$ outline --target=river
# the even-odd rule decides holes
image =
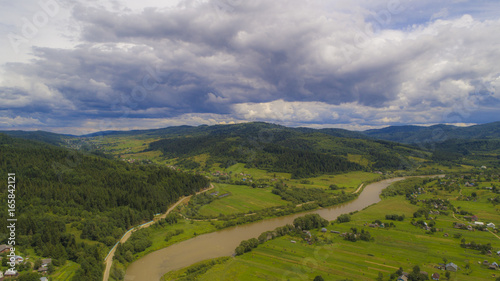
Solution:
[[[322,217],[330,221],[334,220],[341,214],[347,213],[363,209],[381,200],[379,196],[382,190],[397,181],[405,179],[406,178],[394,178],[377,182],[367,185],[358,198],[350,202],[322,209],[280,217],[268,219],[244,225],[229,228],[195,237],[149,254],[136,261],[129,266],[126,272],[125,281],[153,281],[160,280],[161,276],[170,271],[186,267],[203,260],[232,255],[235,249],[242,240],[246,240],[252,238],[256,238],[263,232],[273,230],[278,227],[288,224],[292,224],[293,220],[298,217],[310,213],[317,213]]]

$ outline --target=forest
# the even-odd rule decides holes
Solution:
[[[86,154],[34,141],[16,139],[0,134],[0,174],[16,173],[16,211],[18,222],[16,231],[21,252],[25,249],[33,248],[38,256],[52,258],[55,266],[62,265],[69,259],[81,265],[73,280],[102,280],[103,262],[106,248],[98,245],[112,246],[127,229],[136,224],[151,220],[154,214],[163,212],[180,197],[194,193],[208,186],[209,182],[206,177],[177,172],[169,168],[156,165],[131,164],[116,160],[111,160],[91,154]],[[1,204],[7,205],[7,189],[1,191]],[[6,212],[2,212],[0,227],[6,228]],[[6,244],[7,235],[0,237],[0,243]],[[96,241],[100,243],[86,243],[86,241]]]
[[[304,178],[327,173],[337,173],[360,170],[388,170],[413,168],[414,162],[409,160],[409,156],[416,155],[427,157],[425,152],[420,151],[416,148],[386,141],[379,141],[363,139],[355,139],[335,136],[322,131],[301,128],[295,129],[263,123],[249,123],[235,125],[202,127],[197,131],[190,130],[188,134],[163,135],[162,139],[151,142],[145,151],[161,151],[164,157],[168,159],[177,158],[177,165],[185,168],[210,170],[209,164],[222,163],[221,167],[228,167],[236,163],[245,163],[247,168],[257,168],[275,172],[284,172],[291,173],[293,178]],[[204,167],[187,158],[201,154],[209,154],[209,159]],[[368,160],[368,164],[361,165],[348,159],[348,154],[357,155],[362,155]]]

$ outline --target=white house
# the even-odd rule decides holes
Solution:
[[[494,224],[490,222],[490,223],[487,224],[487,227],[490,228],[495,228],[495,224]]]
[[[20,264],[20,263],[24,262],[24,258],[20,256],[16,255],[15,258],[15,262],[16,264]]]
[[[485,224],[482,222],[477,221],[473,223],[476,225],[481,225],[481,226]]]

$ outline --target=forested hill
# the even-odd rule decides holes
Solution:
[[[417,155],[421,157],[431,156],[417,148],[384,141],[380,141],[334,136],[334,134],[346,134],[345,132],[328,130],[325,134],[324,130],[316,130],[301,128],[290,128],[272,124],[255,122],[231,125],[203,126],[180,133],[163,135],[161,140],[149,143],[149,151],[161,151],[166,158],[188,158],[204,154],[209,155],[209,159],[206,163],[206,170],[213,163],[222,163],[222,167],[228,167],[236,163],[245,163],[247,167],[254,167],[277,172],[290,172],[294,178],[308,177],[321,174],[343,172],[355,170],[382,170],[410,168],[411,162],[407,160],[410,155]],[[180,164],[190,163],[192,168],[196,168],[196,163],[179,161]]]
[[[42,131],[25,131],[13,130],[11,131],[0,131],[0,134],[5,134],[12,137],[39,141],[54,145],[60,146],[64,144],[66,139],[75,137],[70,135],[65,135],[48,132]]]
[[[439,143],[448,140],[457,139],[461,140],[482,139],[500,139],[500,122],[495,122],[484,124],[465,127],[460,127],[448,125],[436,125],[427,127],[417,126],[391,126],[386,128],[380,129],[369,130],[362,132],[366,136],[378,139],[410,144],[427,143]]]
[[[154,165],[129,164],[122,161],[111,160],[37,142],[13,138],[0,133],[0,173],[5,176],[9,173],[16,173],[16,212],[18,221],[16,231],[20,250],[33,248],[38,256],[52,258],[58,265],[69,259],[82,265],[73,280],[102,280],[102,262],[105,255],[106,247],[99,247],[100,243],[111,247],[128,228],[141,222],[151,220],[155,213],[163,212],[181,196],[191,194],[207,186],[209,182],[205,177],[176,172],[166,167]],[[0,190],[1,204],[7,207],[7,188]],[[7,212],[0,212],[0,227],[6,229]],[[98,241],[99,243],[76,243],[80,239]],[[1,236],[0,244],[6,244],[6,236]]]

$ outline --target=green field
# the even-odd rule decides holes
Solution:
[[[345,192],[353,192],[364,182],[372,181],[377,179],[381,177],[379,174],[359,171],[355,171],[357,172],[352,172],[334,175],[324,175],[316,177],[305,179],[297,180],[293,180],[285,181],[288,185],[307,188],[310,187],[328,189],[330,185],[334,184],[344,189]],[[310,181],[310,184],[303,184],[300,182],[305,180]]]
[[[58,269],[56,271],[52,276],[51,274],[51,280],[58,281],[71,281],[76,272],[80,267],[80,265],[76,263],[71,261],[67,261],[65,265]]]
[[[269,172],[265,170],[254,168],[245,168],[245,164],[243,163],[237,163],[225,169],[222,170],[227,173],[231,173],[232,176],[236,178],[241,178],[246,176],[240,175],[241,174],[250,174],[253,178],[258,179],[267,179],[269,180],[273,178],[282,179],[288,179],[292,176],[291,175],[290,173],[281,173]]]
[[[285,236],[262,244],[250,252],[214,266],[197,280],[311,280],[319,274],[326,280],[375,280],[381,271],[385,280],[400,267],[410,273],[415,265],[430,274],[439,273],[444,281],[445,271],[434,268],[440,263],[452,262],[461,267],[459,271],[451,274],[451,280],[492,280],[498,273],[481,264],[485,260],[491,262],[500,260],[495,251],[500,250],[500,240],[488,231],[467,231],[453,228],[453,222],[458,220],[464,222],[459,215],[456,220],[452,215],[435,215],[435,227],[440,230],[434,233],[429,233],[425,230],[411,224],[413,213],[421,207],[412,204],[402,196],[386,198],[380,202],[352,215],[352,222],[330,225],[326,229],[349,233],[352,226],[359,230],[363,229],[370,232],[374,240],[370,242],[362,241],[352,242],[345,240],[337,234],[327,232],[311,231],[313,235],[319,238],[319,242],[309,245],[298,236]],[[455,207],[460,207],[473,213],[485,222],[500,224],[500,215],[496,207],[487,201],[494,195],[479,188],[471,187],[462,189],[462,194],[469,194],[474,191],[478,194],[476,202],[456,200],[460,195],[459,190],[447,195]],[[486,255],[477,250],[467,249],[460,247],[462,237],[468,242],[472,241],[483,244],[491,243],[493,255]],[[371,228],[366,225],[378,219],[385,223],[392,222],[397,226],[393,228]],[[403,214],[407,217],[402,221],[389,221],[384,218],[386,214]],[[430,193],[419,195],[420,200],[432,197]],[[433,195],[444,196],[444,190]],[[461,238],[454,238],[454,234],[461,234]],[[296,239],[296,244],[289,242]]]
[[[220,214],[229,215],[227,214],[245,213],[270,207],[286,205],[288,202],[283,200],[277,195],[271,193],[272,188],[253,188],[248,186],[240,185],[218,184],[214,184],[215,188],[213,192],[218,192],[219,195],[228,194],[229,192],[230,195],[216,200],[207,205],[201,207],[199,213],[206,216],[215,216]]]

